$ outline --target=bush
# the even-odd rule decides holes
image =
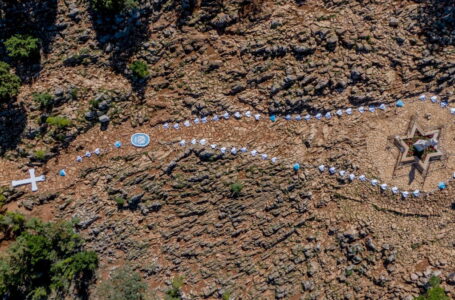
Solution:
[[[143,280],[139,273],[134,271],[130,266],[124,266],[114,270],[111,275],[109,280],[103,282],[100,285],[97,292],[99,299],[104,300],[142,300],[146,299],[147,284]]]
[[[43,161],[46,159],[47,151],[45,150],[39,149],[41,150],[36,150],[34,153],[34,158],[38,160]]]
[[[132,9],[133,8],[137,7],[137,0],[91,0],[91,3],[93,7],[97,10],[101,12],[119,12]]]
[[[148,66],[145,62],[141,60],[136,60],[138,61],[134,61],[129,67],[132,72],[134,76],[140,79],[143,79],[149,76]]]
[[[33,99],[33,101],[40,105],[40,108],[45,108],[50,107],[53,103],[54,97],[48,93],[46,92],[42,93],[35,93],[32,95]]]
[[[237,183],[233,183],[230,188],[231,190],[231,195],[234,197],[238,197],[240,194],[243,188],[243,185],[241,183],[235,182]]]
[[[54,117],[49,117],[46,119],[46,123],[50,125],[55,126],[61,129],[63,129],[71,125],[71,120],[68,119],[64,117],[58,116]]]
[[[124,198],[120,197],[115,197],[115,199],[114,199],[118,206],[119,207],[123,207],[125,203],[126,202]]]
[[[0,295],[8,295],[8,299],[47,299],[52,295],[56,298],[63,299],[76,293],[80,294],[87,292],[87,286],[91,279],[98,263],[97,255],[93,252],[83,250],[84,240],[74,232],[72,223],[65,222],[51,223],[45,223],[37,219],[31,219],[22,226],[16,239],[9,247],[6,253],[0,260]]]
[[[0,61],[0,102],[3,100],[8,100],[14,97],[18,94],[21,82],[20,78],[16,75],[11,72],[10,66],[6,63]]]
[[[415,300],[450,300],[445,291],[441,286],[440,288],[440,280],[437,276],[432,276],[429,281],[429,287],[427,290],[425,294],[415,298]]]
[[[183,285],[184,282],[183,277],[175,277],[172,281],[170,289],[166,291],[166,296],[165,300],[178,300],[182,299],[181,290],[180,290]]]
[[[8,54],[11,58],[18,59],[23,59],[30,58],[39,53],[39,40],[29,35],[24,35],[16,34],[4,42]]]

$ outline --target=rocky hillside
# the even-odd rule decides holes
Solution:
[[[455,99],[455,5],[453,1],[317,0],[311,1],[225,0],[143,0],[135,7],[116,14],[99,12],[87,1],[40,0],[0,1],[0,60],[12,66],[22,83],[18,97],[0,103],[0,166],[4,166],[0,182],[8,181],[18,171],[34,166],[45,170],[56,164],[71,161],[76,154],[97,142],[97,136],[112,140],[126,132],[153,129],[155,125],[240,110],[279,115],[322,112],[347,107],[393,102],[431,92],[451,104]],[[246,158],[217,155],[199,147],[175,151],[176,134],[165,141],[160,133],[153,137],[157,144],[143,152],[121,153],[78,171],[77,180],[56,191],[43,189],[37,194],[2,188],[10,210],[18,208],[31,215],[49,219],[79,218],[79,230],[100,257],[98,282],[103,281],[114,267],[130,262],[161,297],[175,276],[184,276],[183,299],[219,299],[228,292],[236,299],[410,299],[424,292],[431,276],[438,276],[451,297],[455,296],[455,273],[453,187],[433,197],[403,200],[392,199],[367,186],[319,177],[305,168],[297,173],[289,168]],[[255,132],[250,145],[262,143],[263,149],[298,156],[278,143],[285,141],[304,148],[314,148],[332,163],[343,157],[345,166],[353,166],[345,157],[355,161],[356,147],[363,144],[358,134],[356,142],[343,141],[347,151],[328,141],[313,143],[302,131],[281,127],[273,134]],[[12,58],[4,41],[17,34],[32,36],[39,39],[39,53],[25,59]],[[237,140],[248,141],[247,127],[237,128],[233,125],[216,131],[217,138],[234,144]]]

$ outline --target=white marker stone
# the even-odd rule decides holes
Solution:
[[[271,158],[271,162],[274,163],[278,162],[277,161],[277,159],[278,158],[275,157]]]
[[[191,125],[190,121],[186,120],[184,123],[185,128],[186,127],[189,127]]]
[[[455,108],[450,108],[450,112],[451,114],[455,114]]]
[[[405,191],[404,190],[401,194],[403,198],[407,198],[409,194],[409,192]]]
[[[195,118],[193,122],[196,124],[199,124],[200,122],[199,118],[196,118],[196,120]]]
[[[179,143],[180,146],[185,146],[186,142],[185,140],[181,140]]]
[[[384,110],[386,109],[386,105],[385,104],[381,104],[379,107],[379,109]]]
[[[425,101],[427,97],[425,96],[427,95],[423,94],[419,96],[419,100],[424,101]]]
[[[375,112],[376,108],[373,106],[371,106],[368,108],[370,112]]]
[[[386,189],[387,191],[387,186],[388,188],[387,184],[382,184],[381,183],[380,188],[385,191]]]
[[[352,172],[349,176],[350,181],[354,181],[356,177],[354,173],[353,175]]]
[[[76,161],[78,162],[82,162],[82,160],[83,160],[81,156],[77,156]]]
[[[212,118],[213,121],[218,121],[219,119],[220,118],[216,115],[215,114]]]
[[[94,151],[94,152],[96,155],[100,155],[101,154],[101,150],[98,148],[97,147]]]
[[[320,113],[319,113],[314,117],[319,120],[322,118],[322,114]]]
[[[85,153],[86,158],[87,157],[91,157],[92,154],[88,151]]]
[[[363,181],[363,182],[367,180],[365,175],[360,175],[359,178],[359,180]]]
[[[391,191],[395,194],[397,194],[399,191],[399,189],[395,186],[391,188]]]
[[[325,114],[325,118],[327,119],[331,119],[331,117],[332,117],[330,112],[328,112]]]
[[[207,123],[207,117],[203,117],[202,119],[201,117],[201,121],[203,124]]]
[[[339,174],[342,178],[343,177],[345,176],[346,172],[347,171],[341,170],[340,169]]]
[[[247,148],[245,147],[243,147],[239,150],[243,153],[247,152]]]
[[[221,153],[223,153],[223,155],[226,151],[226,149],[227,148],[224,147],[220,148]]]
[[[37,183],[38,182],[40,182],[45,181],[45,177],[46,176],[42,175],[38,177],[35,177],[35,170],[33,169],[29,169],[30,178],[28,179],[12,181],[12,186],[14,187],[27,184],[31,184],[31,188],[34,192],[38,190]]]
[[[307,114],[307,115],[303,118],[307,121],[311,119],[311,115]]]
[[[321,165],[317,168],[321,171],[319,172],[324,172],[325,170],[325,166],[323,165]]]
[[[224,119],[227,119],[225,120],[229,119],[230,116],[228,112],[225,112],[223,115]]]
[[[197,141],[196,139],[192,139],[191,142],[192,145],[194,145],[198,142]]]
[[[414,192],[412,193],[414,197],[419,197],[420,195],[420,191],[418,190],[414,190],[416,191],[412,191]]]
[[[217,145],[215,144],[211,144],[211,148],[213,149],[216,149],[217,147]]]
[[[374,179],[372,179],[371,182],[372,185],[375,186],[378,184],[378,180]]]
[[[298,121],[302,120],[302,117],[300,115],[296,115],[298,116],[295,116],[295,120]]]
[[[231,150],[231,152],[234,156],[235,155],[237,154],[237,150],[234,146]]]
[[[268,157],[268,155],[264,153],[265,154],[261,154],[261,158],[264,160],[266,160]]]
[[[198,142],[202,145],[205,145],[207,141],[205,140],[207,139],[202,139]]]
[[[242,115],[241,114],[240,112],[235,112],[234,116],[236,117],[234,118],[240,119]]]
[[[339,110],[338,109],[336,113],[338,116],[342,116],[343,115],[343,111],[340,109]]]
[[[164,123],[163,126],[164,129],[169,129],[169,124],[168,123]]]
[[[429,99],[431,99],[431,102],[436,103],[438,101],[438,97],[437,96],[433,96]]]
[[[256,150],[252,150],[251,153],[252,156],[256,156],[257,155],[257,151]]]
[[[349,115],[353,114],[352,113],[352,108],[348,108],[347,110],[346,108],[346,113]]]
[[[245,116],[249,118],[252,116],[250,111],[246,111],[248,112],[245,112]]]
[[[292,119],[291,114],[290,116],[289,114],[285,116],[286,121],[287,120],[291,120]]]
[[[260,119],[260,114],[257,114],[254,116],[255,120],[259,121]]]
[[[331,167],[330,169],[329,167],[329,172],[331,175],[335,174],[336,170],[336,168],[335,167]]]
[[[360,113],[364,113],[365,109],[362,105],[361,107],[358,108],[358,110]]]
[[[175,123],[173,127],[175,128],[173,129],[179,129],[180,127],[181,126],[177,123],[176,124]]]

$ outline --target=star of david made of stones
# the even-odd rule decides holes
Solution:
[[[395,169],[404,165],[411,165],[417,169],[422,175],[425,178],[429,170],[431,162],[437,160],[441,160],[443,156],[440,145],[441,128],[425,130],[417,123],[416,117],[413,117],[409,125],[406,135],[402,136],[396,136],[394,140],[395,144],[400,151],[397,161]]]
[[[131,136],[131,144],[136,147],[140,147],[140,148],[148,146],[150,142],[150,136],[144,133],[136,133]]]

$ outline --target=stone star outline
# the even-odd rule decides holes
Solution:
[[[417,119],[414,115],[412,118],[406,134],[405,136],[396,136],[394,139],[395,144],[400,151],[397,162],[396,166],[404,165],[409,164],[413,164],[420,173],[425,177],[428,172],[431,161],[441,159],[443,155],[440,149],[439,139],[441,132],[441,128],[426,131],[417,123]],[[406,140],[412,140],[416,135],[417,132],[422,136],[432,136],[438,143],[434,148],[436,151],[425,155],[423,160],[416,156],[412,155],[408,156],[410,146],[406,142]]]

